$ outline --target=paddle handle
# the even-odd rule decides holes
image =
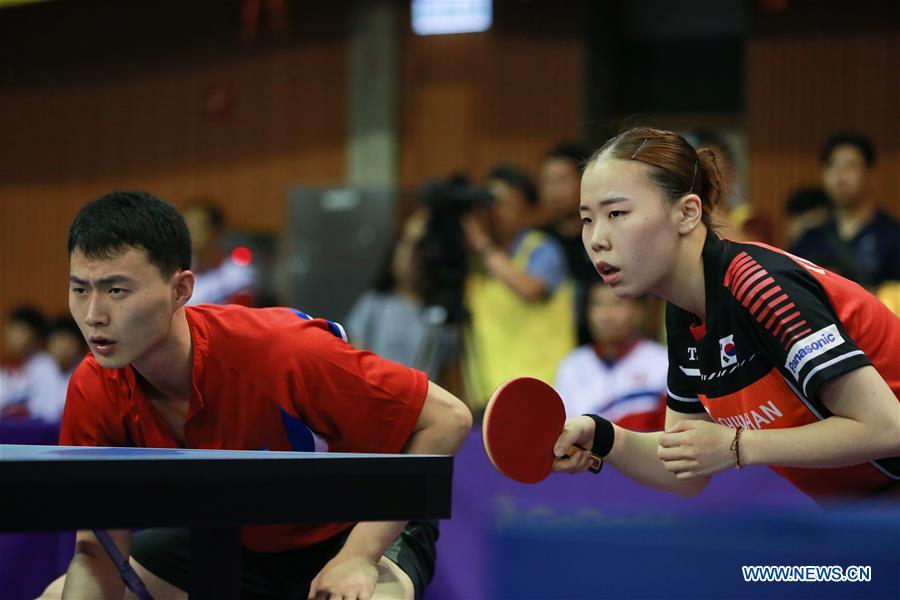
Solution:
[[[603,459],[592,452],[590,458],[590,465],[588,470],[592,473],[595,474],[599,473],[603,465]],[[580,451],[586,451],[587,449],[577,444],[573,444],[567,451],[567,455],[571,457],[576,453]]]

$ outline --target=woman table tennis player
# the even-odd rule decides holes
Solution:
[[[697,151],[680,136],[668,131],[640,128],[628,130],[607,142],[586,164],[581,188],[584,247],[603,279],[621,297],[637,297],[649,291],[667,300],[666,322],[669,362],[666,431],[637,434],[592,415],[569,418],[554,450],[556,471],[579,472],[588,468],[589,452],[566,456],[565,450],[576,443],[606,457],[607,462],[637,482],[687,496],[701,491],[715,472],[752,465],[768,465],[817,502],[838,498],[900,495],[900,320],[863,288],[809,262],[762,244],[736,243],[718,236],[709,218],[721,195],[720,178],[712,152]]]

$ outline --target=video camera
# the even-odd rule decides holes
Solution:
[[[422,245],[425,283],[425,299],[427,304],[441,306],[447,311],[446,322],[455,324],[468,316],[464,306],[464,287],[468,272],[469,258],[461,219],[474,210],[488,206],[493,199],[490,193],[484,188],[470,184],[463,175],[455,175],[448,178],[428,182],[418,192],[418,201],[429,209],[429,216]]]

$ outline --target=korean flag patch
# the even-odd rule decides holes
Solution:
[[[721,364],[723,368],[736,364],[737,362],[736,350],[732,335],[720,339],[720,354]]]

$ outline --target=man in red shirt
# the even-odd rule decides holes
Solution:
[[[84,207],[70,228],[70,309],[92,351],[72,377],[61,432],[61,444],[218,449],[453,454],[472,425],[468,409],[454,396],[427,380],[425,374],[349,346],[340,325],[285,308],[253,309],[237,306],[186,306],[193,288],[190,238],[183,219],[173,207],[143,192],[113,192]],[[242,530],[244,594],[284,598],[371,598],[379,581],[393,580],[391,595],[420,596],[433,571],[436,525],[427,523],[367,522],[246,527]],[[129,530],[111,533],[155,598],[184,597],[189,573],[187,539],[185,530],[148,530],[132,535]],[[47,589],[47,597],[62,593],[62,598],[121,597],[125,587],[91,531],[78,531],[75,556],[66,576]]]

